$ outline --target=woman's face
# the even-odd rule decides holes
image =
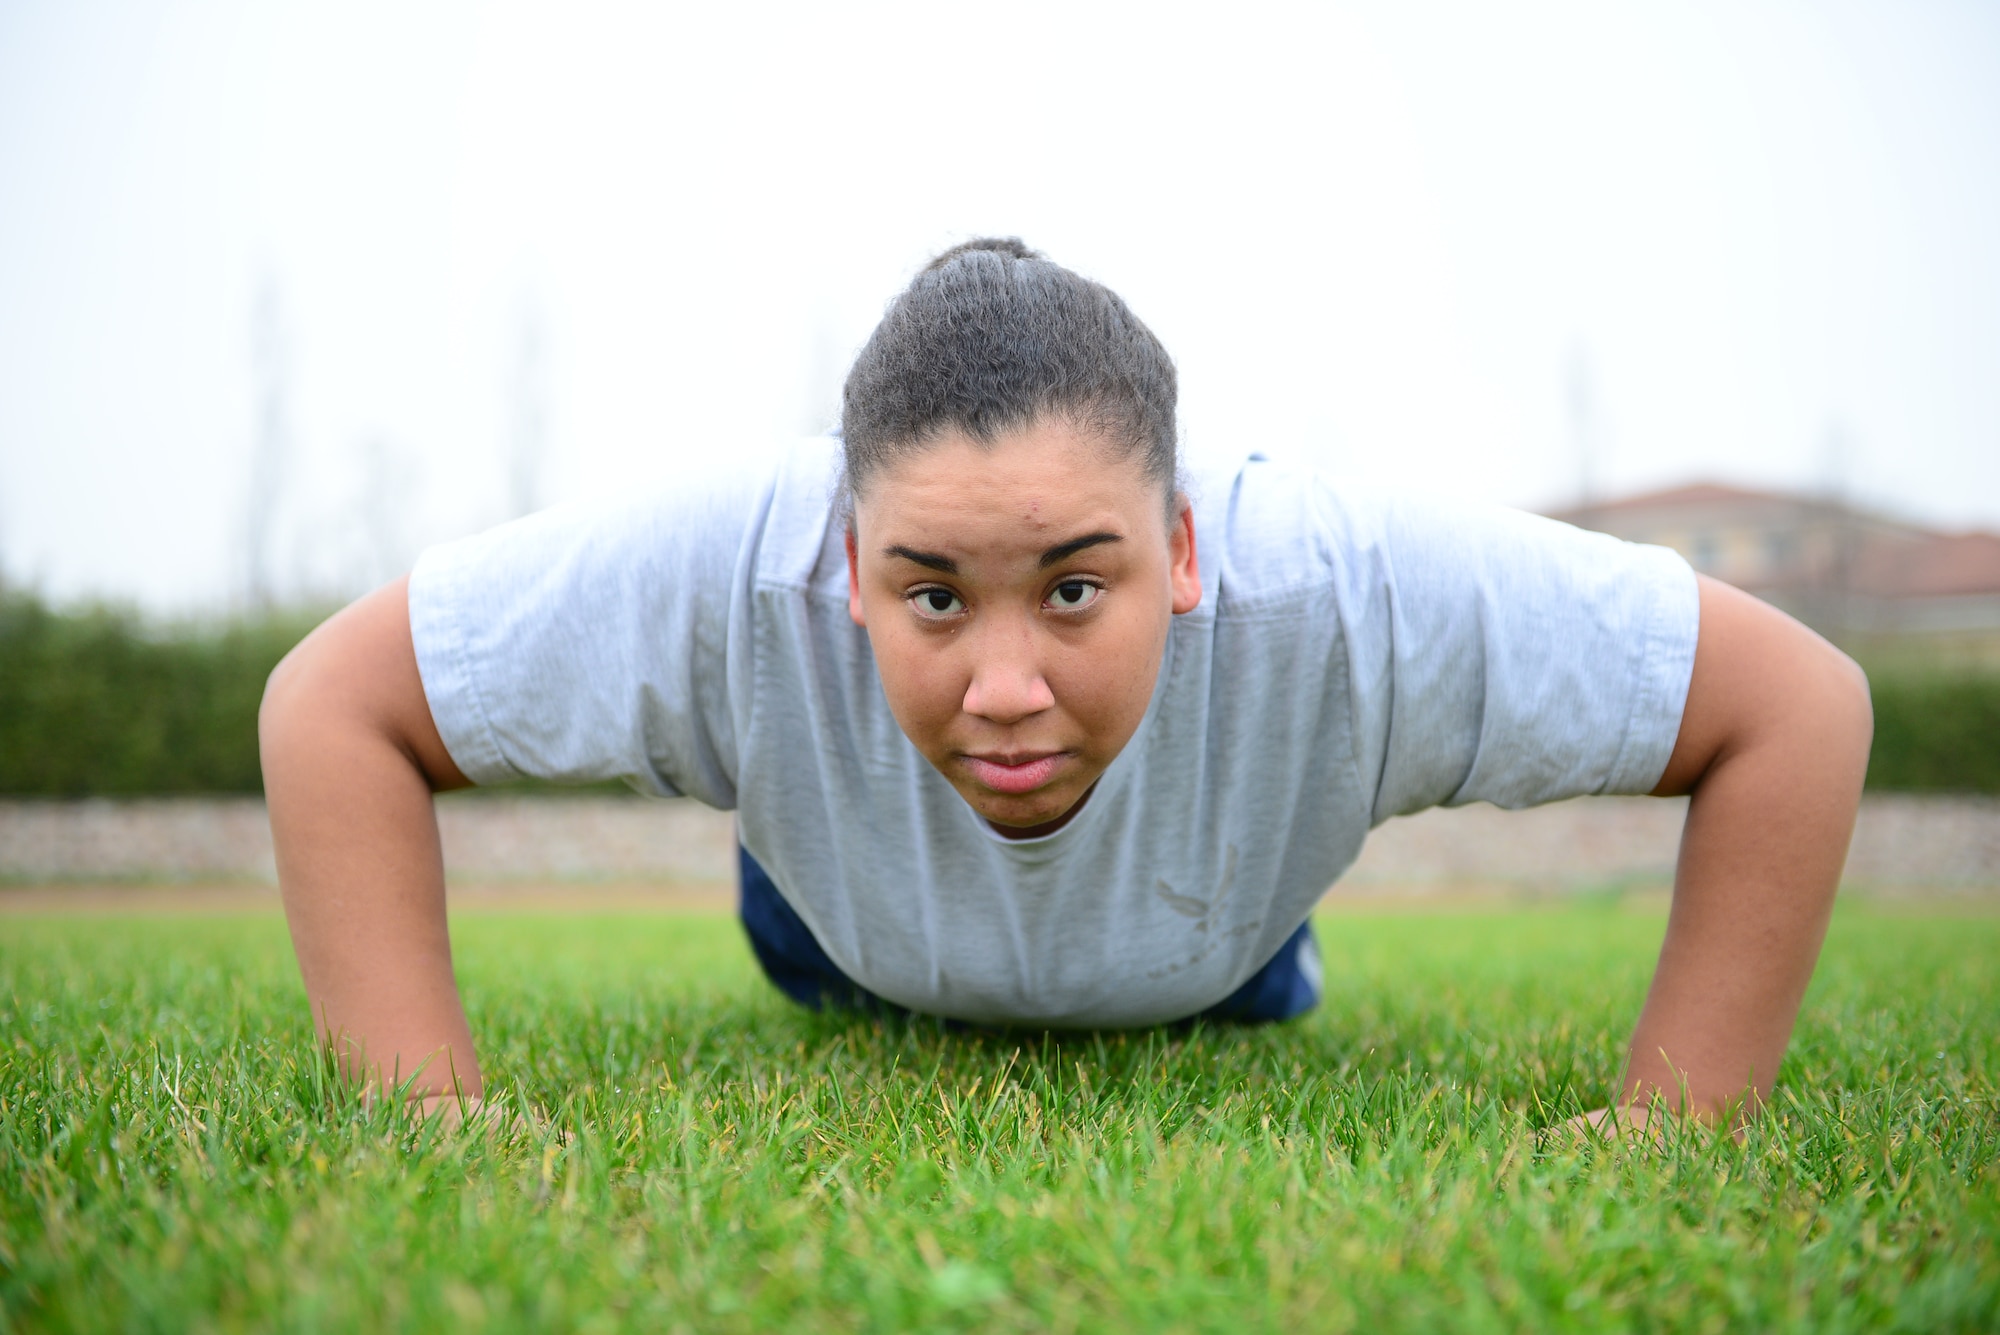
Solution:
[[[1002,832],[1022,838],[1060,827],[1132,736],[1147,708],[1163,656],[1170,618],[1199,604],[1200,586],[1191,509],[1169,525],[1159,491],[1138,463],[1063,421],[1034,424],[984,447],[956,433],[877,474],[859,499],[848,542],[851,616],[867,629],[889,705],[906,735],[976,811]]]

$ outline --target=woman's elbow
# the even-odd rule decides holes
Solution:
[[[267,678],[257,716],[260,761],[268,789],[275,768],[281,767],[286,757],[304,745],[304,736],[316,711],[313,699],[316,685],[312,662],[317,647],[310,635],[282,658]]]
[[[1815,668],[1809,697],[1814,728],[1836,770],[1851,776],[1857,792],[1867,770],[1874,729],[1872,697],[1867,674],[1852,657],[1829,643],[1822,641],[1823,651]]]

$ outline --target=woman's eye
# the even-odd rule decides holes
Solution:
[[[947,590],[934,588],[922,590],[911,596],[910,601],[914,609],[919,615],[929,617],[940,617],[953,615],[963,610],[962,600],[955,594]]]
[[[1102,592],[1101,586],[1080,580],[1059,583],[1049,596],[1049,602],[1052,606],[1065,610],[1075,610],[1090,606]]]

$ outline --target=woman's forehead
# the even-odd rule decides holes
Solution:
[[[1045,566],[1086,547],[1164,539],[1164,526],[1155,492],[1136,463],[1062,433],[1026,434],[988,446],[968,441],[943,441],[878,476],[856,506],[859,538],[872,552],[891,557],[914,551],[957,564],[988,561]],[[938,560],[919,563],[942,569]]]
[[[899,457],[871,478],[857,505],[879,512],[920,511],[942,505],[959,510],[1020,509],[1025,517],[1083,506],[1147,504],[1155,488],[1145,474],[1143,460],[1094,433],[1062,421],[1033,423],[983,442],[955,430]]]

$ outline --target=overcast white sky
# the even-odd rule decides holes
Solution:
[[[977,232],[1013,233],[1121,291],[1178,356],[1192,450],[1289,452],[1363,478],[1538,507],[1568,501],[1580,484],[1570,385],[1587,379],[1601,493],[1704,478],[1789,487],[1842,486],[1899,512],[1950,526],[2000,523],[2000,6],[1976,3],[977,5],[867,3],[736,6],[0,2],[0,571],[64,598],[104,594],[171,611],[224,605],[246,586],[256,394],[252,313],[266,292],[280,333],[288,459],[268,510],[267,565],[282,590],[354,588],[392,572],[421,546],[505,518],[523,368],[539,365],[546,448],[535,491],[542,501],[629,486],[832,420],[839,376],[884,303],[932,251]]]

